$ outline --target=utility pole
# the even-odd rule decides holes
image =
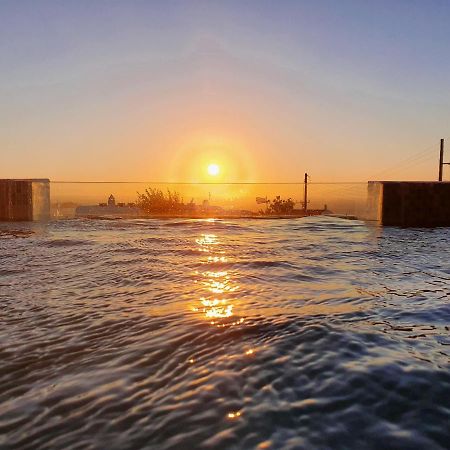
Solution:
[[[441,139],[440,142],[440,150],[439,169],[439,176],[438,180],[441,181],[442,181],[443,175],[443,166],[446,165],[450,165],[450,162],[445,163],[444,160],[444,139]]]
[[[309,174],[305,173],[304,178],[304,211],[306,215],[307,213],[307,196],[308,192],[307,191],[308,175]]]

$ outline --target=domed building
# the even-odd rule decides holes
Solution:
[[[116,199],[112,193],[108,198],[107,203],[100,203],[97,205],[85,205],[77,207],[75,213],[76,217],[100,217],[104,216],[113,217],[139,217],[141,214],[141,210],[133,203],[120,203],[116,204]]]
[[[115,197],[111,194],[108,199],[108,203],[107,201],[108,206],[116,206],[116,204]]]

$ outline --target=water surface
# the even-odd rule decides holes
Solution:
[[[67,220],[47,224],[0,224],[0,385],[0,448],[59,449],[75,448],[234,449],[269,448],[278,449],[449,448],[450,436],[450,229],[433,230],[381,228],[354,221],[315,217],[292,220],[247,220],[225,221],[191,220],[140,220],[121,221]]]

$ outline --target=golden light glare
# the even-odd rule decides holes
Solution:
[[[212,176],[216,176],[220,173],[220,169],[219,165],[215,164],[209,164],[207,168],[207,170],[208,174]]]

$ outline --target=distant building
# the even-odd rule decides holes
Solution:
[[[141,215],[141,210],[133,203],[120,203],[116,204],[115,197],[111,194],[108,199],[106,203],[100,203],[97,205],[85,205],[76,207],[75,215],[78,217],[101,217],[105,216],[114,217],[137,217]]]

